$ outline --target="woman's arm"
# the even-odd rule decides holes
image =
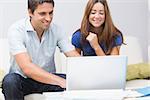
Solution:
[[[88,40],[93,49],[94,49],[97,56],[106,56],[106,55],[102,49],[99,45],[97,35],[93,33],[90,32],[90,33],[86,39]],[[120,47],[121,46],[116,46],[114,47],[113,47],[111,52],[110,55],[119,55]]]
[[[113,48],[110,54],[111,55],[119,55],[120,53],[120,46],[117,46]]]
[[[81,49],[77,48],[76,47],[76,51],[81,55]]]
[[[92,48],[94,49],[97,56],[105,56],[105,54],[101,47],[99,46],[98,39],[96,34],[90,32],[86,39],[87,40],[88,40]]]

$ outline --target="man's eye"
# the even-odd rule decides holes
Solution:
[[[53,13],[54,12],[50,12],[49,15],[52,15]]]
[[[40,14],[42,16],[46,14],[43,12],[38,14]]]

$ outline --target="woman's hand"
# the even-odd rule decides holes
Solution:
[[[86,39],[87,40],[88,40],[91,46],[94,50],[100,47],[99,46],[97,35],[91,32],[90,32]]]
[[[89,41],[90,44],[93,49],[94,49],[97,56],[105,56],[105,54],[101,47],[100,46],[98,42],[98,38],[97,35],[91,32],[90,32],[86,39],[88,41]]]

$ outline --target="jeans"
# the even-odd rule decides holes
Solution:
[[[30,94],[34,93],[38,93],[42,94],[44,92],[56,92],[63,91],[66,89],[59,87],[61,86],[56,85],[46,84],[38,82],[30,78],[25,78],[20,75],[15,73],[10,73],[12,74],[7,74],[4,78],[2,84],[2,91],[4,95],[5,99],[6,100],[24,100],[24,96]],[[65,79],[66,79],[66,75],[64,74],[54,74],[57,75]]]

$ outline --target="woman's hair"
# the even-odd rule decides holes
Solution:
[[[47,3],[51,3],[53,6],[54,8],[54,1],[52,0],[28,0],[28,9],[30,9],[32,13],[33,13],[39,4],[42,4],[46,2]]]
[[[108,50],[107,52],[103,51],[107,54],[109,54],[111,52],[113,44],[114,39],[117,34],[121,34],[122,38],[123,41],[123,37],[120,31],[114,26],[110,13],[107,2],[106,0],[89,0],[86,6],[84,16],[82,20],[81,26],[80,30],[81,29],[82,38],[81,39],[81,43],[85,42],[86,41],[86,37],[88,36],[90,31],[91,31],[90,29],[92,26],[89,21],[89,16],[94,5],[95,4],[99,2],[102,4],[103,4],[104,8],[105,16],[105,20],[101,27],[100,26],[101,30],[98,34],[97,32],[98,40],[99,43],[103,42]]]

